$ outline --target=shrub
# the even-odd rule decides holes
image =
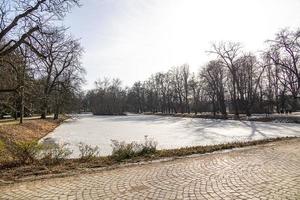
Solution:
[[[46,164],[53,164],[58,163],[67,158],[72,154],[72,151],[66,146],[69,144],[65,143],[60,144],[54,143],[50,143],[52,144],[43,144],[42,152],[40,156],[41,160]]]
[[[40,153],[42,149],[42,145],[41,145],[36,141],[29,141],[31,142],[26,141],[20,142],[9,141],[7,142],[6,143],[6,148],[10,153],[13,158],[23,164],[32,163],[36,161],[37,159],[38,154]]]
[[[127,143],[123,141],[122,142],[115,140],[111,140],[112,142],[113,151],[112,152],[112,156],[115,160],[119,161],[132,158],[136,156],[143,156],[153,154],[156,152],[157,141],[156,143],[153,139],[148,139],[147,135],[146,137],[145,135],[145,139],[144,143],[139,143],[135,142]]]
[[[0,138],[0,155],[4,153],[5,151],[5,144]]]
[[[144,142],[141,146],[142,147],[139,153],[141,155],[145,155],[154,154],[156,151],[157,146],[157,142],[153,140],[155,139],[151,138],[149,140],[147,135],[146,135],[144,136],[145,141]]]
[[[9,161],[10,159],[11,161],[11,158],[7,152],[5,143],[0,139],[0,166],[1,164],[1,163],[5,163]]]
[[[134,157],[136,149],[137,149],[137,143],[135,142],[129,143],[123,142],[125,141],[120,142],[116,140],[111,140],[113,149],[112,154],[112,156],[115,160],[120,161],[125,159],[129,159],[133,157]]]
[[[79,146],[80,155],[79,155],[81,160],[91,160],[99,156],[100,152],[99,147],[97,146],[93,147],[90,145],[85,144],[81,142],[78,146]]]

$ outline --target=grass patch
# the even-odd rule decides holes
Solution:
[[[68,118],[66,117],[62,117],[57,120],[49,119],[44,120],[42,119],[35,119],[25,120],[23,124],[15,124],[11,123],[7,124],[0,124],[0,166],[8,162],[16,162],[16,156],[10,153],[15,150],[6,148],[11,144],[19,145],[19,151],[22,145],[25,149],[30,143],[33,143],[46,135],[51,132],[59,125]]]
[[[271,142],[275,142],[277,141],[294,139],[297,137],[282,137],[280,138],[272,138],[260,140],[251,141],[239,142],[234,142],[221,144],[213,145],[202,146],[186,147],[175,149],[158,150],[154,157],[160,158],[169,157],[177,157],[190,155],[195,154],[200,154],[209,153],[222,150],[226,150],[230,149],[239,148],[257,145],[270,143]]]

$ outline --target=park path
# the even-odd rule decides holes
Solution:
[[[189,157],[170,161],[124,167],[112,170],[61,178],[57,178],[19,183],[8,186],[4,186],[0,187],[0,199],[28,199],[32,200],[37,199],[300,199],[300,139],[276,142],[265,145],[236,150],[228,152],[218,153]]]

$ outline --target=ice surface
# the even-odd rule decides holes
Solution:
[[[58,142],[69,143],[71,148],[74,152],[73,157],[78,156],[78,143],[81,142],[91,145],[98,145],[100,148],[100,155],[109,155],[112,149],[111,144],[112,139],[129,142],[136,141],[143,141],[145,135],[157,141],[159,149],[165,149],[199,145],[207,145],[224,143],[236,141],[244,141],[261,139],[274,137],[293,136],[300,136],[300,124],[286,123],[257,122],[249,121],[220,120],[193,118],[170,117],[149,115],[136,115],[132,114],[127,116],[94,116],[90,114],[78,115],[74,118],[67,121],[61,125],[46,137],[53,139]]]

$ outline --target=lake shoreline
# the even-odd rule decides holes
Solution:
[[[272,122],[291,123],[295,123],[299,124],[300,122],[300,115],[286,114],[260,114],[259,117],[254,114],[252,116],[248,117],[244,115],[240,115],[240,117],[238,118],[231,114],[224,118],[224,116],[220,115],[213,116],[212,114],[205,114],[185,113],[157,113],[145,112],[147,113],[142,113],[140,114],[147,115],[161,116],[172,117],[191,118],[212,119],[226,120],[247,121],[268,122]]]
[[[287,137],[283,138],[273,138],[269,139],[245,142],[238,142],[219,145],[201,146],[189,147],[177,149],[161,150],[157,150],[153,155],[140,156],[120,161],[113,160],[111,156],[99,157],[88,161],[84,161],[80,159],[67,159],[56,165],[45,165],[37,163],[31,165],[17,166],[15,167],[1,168],[0,181],[0,185],[7,185],[20,182],[38,180],[60,177],[64,177],[87,173],[97,172],[138,165],[143,165],[158,162],[163,162],[193,157],[208,155],[218,153],[225,153],[229,151],[235,151],[244,150],[248,148],[259,148],[268,145],[276,145],[282,143],[296,142],[300,144],[300,137]]]

